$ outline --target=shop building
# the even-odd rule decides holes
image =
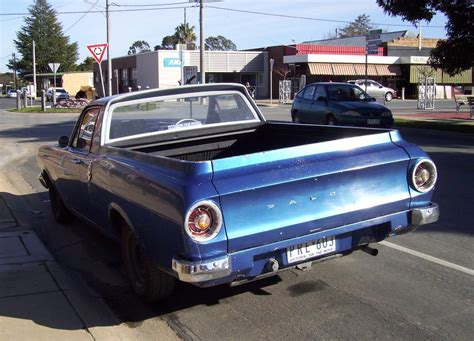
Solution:
[[[435,70],[427,65],[430,53],[437,43],[438,39],[419,39],[415,37],[406,37],[407,31],[382,33],[380,38],[382,42],[375,55],[367,55],[367,64],[365,55],[366,37],[362,36],[314,41],[288,46],[276,46],[259,49],[268,52],[268,58],[274,60],[274,67],[272,75],[272,89],[275,98],[279,94],[279,80],[288,79],[292,80],[292,95],[300,89],[304,84],[321,81],[345,81],[364,78],[373,79],[386,86],[396,89],[399,95],[403,88],[407,97],[416,97],[418,84],[421,76],[427,75],[434,78],[435,83],[443,88],[444,96],[449,97],[449,89],[456,87],[469,90],[472,86],[472,69],[451,77],[440,70]]]
[[[178,86],[182,83],[187,69],[195,70],[200,74],[200,50],[161,50],[112,59],[112,93],[115,94],[149,88],[166,88]],[[206,76],[206,83],[214,83],[231,82],[244,84],[248,82],[255,88],[256,98],[268,98],[269,71],[268,54],[263,51],[205,51],[204,59]],[[98,95],[103,96],[102,88],[98,64],[94,64],[94,84]],[[105,89],[107,94],[107,63],[105,59],[101,65],[104,77]],[[195,83],[199,77],[192,77],[191,83]]]

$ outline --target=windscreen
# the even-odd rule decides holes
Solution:
[[[165,98],[153,98],[121,103],[111,106],[109,119],[108,140],[112,141],[156,134],[174,133],[181,130],[199,129],[211,125],[227,125],[239,123],[260,121],[256,113],[242,94],[236,91],[214,94],[185,94],[177,96],[169,96]]]
[[[344,85],[329,85],[327,89],[329,99],[333,101],[362,101],[370,97],[370,96],[366,94],[363,90],[356,86]]]

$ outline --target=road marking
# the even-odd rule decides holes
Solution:
[[[474,276],[474,270],[437,258],[417,251],[385,241],[381,241],[380,244],[381,244],[399,251],[407,253],[421,258],[443,266],[460,271],[469,275]]]

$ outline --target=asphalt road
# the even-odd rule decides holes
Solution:
[[[453,340],[471,340],[474,333],[473,321],[474,317],[474,216],[472,212],[472,190],[474,183],[474,136],[462,134],[415,130],[403,130],[402,134],[407,140],[421,145],[432,157],[438,166],[439,180],[434,198],[441,206],[440,222],[425,226],[412,233],[394,238],[379,246],[379,256],[373,257],[360,251],[345,257],[318,264],[308,271],[287,271],[271,278],[233,288],[223,287],[200,289],[181,283],[169,301],[155,305],[146,304],[134,295],[124,276],[117,246],[95,230],[80,222],[65,226],[58,225],[52,219],[47,194],[35,179],[39,171],[36,165],[35,153],[39,144],[55,141],[58,136],[69,133],[77,116],[66,114],[38,115],[5,113],[0,110],[0,147],[4,174],[14,189],[11,193],[3,193],[21,224],[33,227],[57,260],[63,265],[80,273],[92,288],[102,295],[120,318],[142,335],[153,336],[153,319],[164,319],[183,339],[200,340],[372,339]],[[290,119],[286,106],[262,109],[268,119]]]

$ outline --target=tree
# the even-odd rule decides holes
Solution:
[[[187,48],[192,50],[196,49],[196,35],[194,32],[194,26],[190,27],[188,23],[184,24],[181,24],[175,28],[175,33],[172,35],[163,37],[161,45],[156,45],[154,48],[155,51],[161,49],[174,49],[177,44],[186,44]]]
[[[219,35],[215,37],[211,36],[205,39],[205,47],[207,50],[224,51],[233,51],[237,50],[236,44],[231,41],[231,40],[224,37],[224,36]]]
[[[436,48],[431,51],[429,64],[435,68],[441,69],[452,76],[464,70],[470,69],[473,65],[474,57],[474,7],[471,0],[458,0],[454,1],[432,0],[377,0],[378,5],[382,7],[385,12],[393,16],[401,16],[403,20],[418,24],[422,20],[429,22],[437,12],[441,12],[447,17],[448,21],[446,25],[447,39],[438,41]]]
[[[195,43],[196,39],[196,35],[194,32],[194,26],[190,27],[188,23],[183,23],[176,27],[174,36],[175,38],[176,44],[186,44],[187,48],[192,50],[196,49],[196,45]]]
[[[135,41],[129,48],[128,55],[134,55],[143,53],[148,52],[152,51],[151,50],[149,45],[148,42],[141,40],[137,40],[139,41]]]
[[[346,26],[339,30],[339,37],[343,38],[365,35],[374,27],[371,23],[370,16],[366,14],[363,14],[358,16],[355,20]]]
[[[69,44],[69,37],[63,34],[61,24],[57,21],[56,12],[46,0],[35,0],[34,4],[28,8],[30,15],[24,18],[24,24],[19,32],[17,32],[17,38],[14,43],[21,56],[17,61],[16,66],[18,71],[21,76],[33,72],[32,49],[33,41],[35,41],[36,47],[36,72],[43,73],[51,72],[47,63],[61,63],[60,67],[61,71],[67,71],[74,70],[76,61],[78,57],[78,47],[76,42]],[[10,60],[7,66],[13,70],[14,66],[13,60]]]
[[[77,64],[76,70],[79,71],[93,71],[93,68],[94,58],[90,56],[88,57],[86,57],[82,63],[78,65]]]

